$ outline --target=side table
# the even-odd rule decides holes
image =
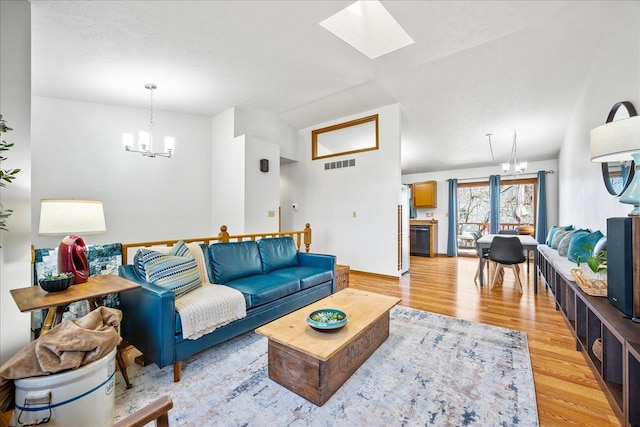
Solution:
[[[43,290],[40,286],[32,286],[9,290],[21,313],[48,308],[48,313],[42,327],[41,335],[45,333],[61,321],[65,307],[71,303],[88,299],[91,311],[99,305],[98,299],[103,296],[137,288],[141,285],[112,274],[92,276],[85,283],[74,285],[63,291],[51,293]],[[123,358],[119,347],[116,356],[119,368],[126,382],[126,388],[131,388]]]
[[[346,265],[336,265],[335,291],[337,292],[346,288],[349,286],[349,276],[350,266]]]

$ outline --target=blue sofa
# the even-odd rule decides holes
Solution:
[[[336,259],[333,255],[312,254],[298,251],[291,236],[249,241],[200,245],[204,253],[207,272],[211,283],[225,285],[239,290],[245,298],[247,316],[219,328],[195,340],[183,339],[180,315],[175,311],[175,296],[174,291],[146,282],[132,265],[119,266],[119,275],[140,284],[139,288],[120,294],[123,317],[121,325],[121,336],[144,354],[146,358],[161,368],[172,364],[174,369],[174,381],[179,381],[181,361],[201,351],[253,329],[329,295],[335,291],[334,283]]]

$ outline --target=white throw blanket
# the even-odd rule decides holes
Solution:
[[[195,258],[203,285],[176,299],[175,303],[176,311],[180,314],[182,325],[182,332],[185,339],[196,339],[213,331],[219,327],[246,316],[245,300],[243,294],[237,290],[229,287],[210,283],[206,271],[204,255],[198,243],[189,243],[187,246]]]

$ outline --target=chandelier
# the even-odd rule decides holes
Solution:
[[[157,84],[149,83],[144,85],[150,92],[150,110],[149,131],[140,131],[138,134],[138,141],[137,150],[134,146],[134,135],[131,133],[123,133],[123,145],[125,150],[129,152],[138,153],[145,157],[165,157],[170,158],[174,150],[175,140],[172,136],[164,136],[164,142],[165,152],[153,152],[153,129],[154,125],[153,120],[153,90],[157,89]]]
[[[524,173],[527,167],[527,161],[519,162],[517,160],[517,149],[516,132],[514,131],[512,144],[510,158],[508,162],[502,163],[502,168],[503,174],[510,174],[516,176]],[[493,134],[489,133],[484,136],[488,137],[490,149],[493,161],[497,163],[494,156],[492,146],[491,137]]]

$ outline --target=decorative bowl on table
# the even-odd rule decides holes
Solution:
[[[340,310],[331,308],[326,308],[313,311],[307,318],[307,323],[312,327],[319,330],[331,330],[338,329],[346,325],[348,321],[347,314]]]
[[[57,292],[65,290],[74,283],[75,276],[71,273],[63,273],[57,276],[48,276],[44,278],[40,278],[38,282],[42,289],[48,292]]]

